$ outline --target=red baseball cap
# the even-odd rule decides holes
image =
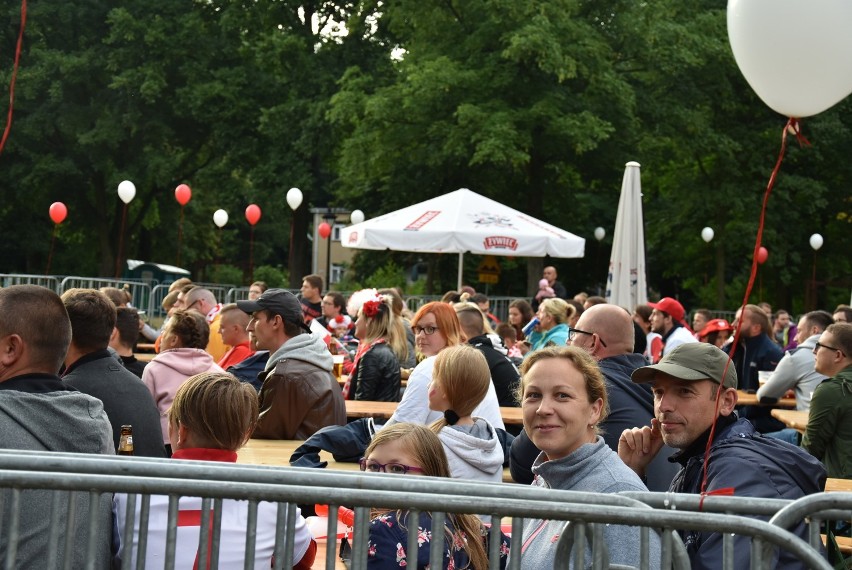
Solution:
[[[670,297],[665,297],[656,303],[648,303],[649,306],[660,311],[662,311],[670,315],[675,321],[682,322],[685,314],[685,309],[678,301]]]
[[[704,338],[711,333],[715,332],[726,331],[732,331],[733,327],[729,324],[727,320],[719,318],[721,319],[714,319],[708,322],[702,330],[698,333],[700,338]]]

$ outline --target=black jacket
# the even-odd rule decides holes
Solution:
[[[759,388],[759,371],[773,371],[783,356],[783,350],[777,345],[765,334],[760,334],[754,337],[748,338],[742,337],[732,358],[738,378],[738,389],[754,392]],[[762,433],[770,433],[782,430],[787,426],[771,416],[771,406],[744,406],[739,408],[740,415],[750,420],[757,430]],[[729,354],[731,345],[727,345],[723,350]]]
[[[381,343],[374,346],[360,357],[357,368],[350,374],[350,394],[354,394],[354,400],[385,401],[399,402],[400,397],[401,380],[400,371],[400,363],[390,347],[387,343]]]
[[[104,409],[112,425],[114,444],[117,450],[119,442],[121,426],[125,424],[133,425],[134,453],[138,456],[166,458],[166,452],[163,443],[159,412],[149,390],[142,381],[113,358],[107,350],[100,350],[85,355],[68,367],[62,379],[66,384],[103,402]]]
[[[469,339],[468,343],[476,348],[485,356],[491,375],[491,379],[494,386],[500,407],[515,407],[519,406],[515,393],[520,380],[519,372],[509,358],[494,348],[490,339],[485,334]]]

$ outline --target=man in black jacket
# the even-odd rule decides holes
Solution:
[[[127,423],[133,427],[135,455],[166,458],[159,413],[150,392],[140,379],[118,362],[107,349],[116,321],[116,308],[105,294],[93,289],[70,289],[61,296],[71,322],[72,339],[65,358],[66,369],[63,378],[65,383],[102,401],[104,409],[112,425],[114,444],[118,449],[121,426]]]
[[[485,357],[488,364],[500,407],[519,406],[515,393],[520,379],[518,370],[505,354],[496,349],[485,331],[485,317],[481,310],[474,303],[458,304],[456,310],[460,324],[468,343],[478,349]]]
[[[609,304],[597,304],[584,311],[576,325],[569,333],[569,344],[583,349],[596,359],[606,380],[610,411],[606,419],[601,425],[604,440],[611,449],[617,451],[619,437],[624,429],[630,429],[636,425],[650,425],[654,414],[652,391],[647,385],[631,382],[631,372],[647,364],[642,355],[633,353],[634,337],[633,323],[629,313],[620,307]],[[538,451],[523,431],[513,442],[511,457],[512,477],[520,482],[533,479],[529,469]],[[666,491],[678,467],[666,461],[669,454],[661,454],[652,462],[647,471],[647,487],[653,491]]]

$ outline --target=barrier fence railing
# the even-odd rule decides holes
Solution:
[[[113,287],[121,289],[127,287],[131,295],[131,304],[139,309],[145,310],[149,305],[152,287],[156,285],[156,281],[146,281],[130,279],[98,278],[75,276],[66,276],[60,283],[57,292],[60,294],[72,288],[78,288],[99,289],[102,287]]]
[[[7,568],[15,567],[14,551],[21,533],[16,509],[27,504],[21,495],[23,489],[44,489],[57,493],[82,492],[93,504],[111,493],[141,494],[143,504],[149,495],[170,495],[168,529],[165,542],[165,561],[173,560],[179,496],[207,498],[200,511],[207,513],[212,504],[214,528],[223,499],[249,500],[247,534],[254,537],[258,501],[279,503],[276,526],[275,567],[288,567],[291,563],[296,504],[328,503],[333,514],[339,504],[355,508],[352,568],[366,568],[368,531],[370,507],[379,505],[388,509],[403,508],[413,511],[431,511],[436,528],[446,513],[475,513],[492,516],[492,537],[499,537],[499,520],[512,516],[512,536],[520,537],[524,519],[560,520],[572,523],[557,544],[557,565],[567,567],[571,545],[588,543],[591,547],[574,549],[574,560],[591,555],[594,567],[604,567],[609,555],[601,537],[605,525],[639,526],[642,547],[636,555],[637,567],[657,567],[656,560],[649,560],[649,532],[661,532],[661,567],[690,567],[682,543],[672,529],[704,530],[752,537],[752,567],[756,569],[771,558],[773,549],[784,548],[810,568],[830,568],[816,548],[777,525],[740,515],[705,512],[698,518],[692,511],[655,509],[628,496],[572,492],[409,476],[381,475],[299,468],[285,468],[168,460],[12,451],[0,451],[0,487],[5,497],[2,529]],[[88,552],[95,553],[97,532],[110,522],[98,519],[98,509],[90,509],[86,531],[77,528],[73,534],[85,533]],[[218,553],[218,529],[209,536],[207,522],[202,521],[199,533],[199,553]],[[333,568],[336,561],[336,549],[329,545],[325,567]],[[808,513],[825,510],[824,504],[814,500],[815,506],[805,506]],[[336,537],[336,522],[332,516],[326,535]],[[510,556],[510,568],[520,568],[520,555]],[[53,505],[66,505],[69,499],[60,495],[53,498]],[[410,545],[409,552],[416,552],[416,533],[410,533]],[[732,548],[723,567],[734,568]],[[799,511],[792,511],[784,519],[795,522]],[[254,543],[244,545],[248,554],[254,553]],[[492,555],[490,566],[495,569],[499,561]],[[432,567],[441,567],[440,559],[433,559]],[[73,538],[67,532],[65,549]],[[499,541],[492,540],[492,554]],[[440,543],[433,555],[441,555]]]
[[[0,274],[0,287],[6,287],[14,285],[37,285],[45,287],[57,292],[61,292],[59,289],[59,278],[56,276],[52,276],[25,274]]]

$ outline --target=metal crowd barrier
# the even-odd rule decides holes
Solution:
[[[152,282],[125,278],[118,279],[114,278],[98,278],[75,276],[66,276],[60,283],[57,292],[60,294],[72,288],[78,288],[99,289],[102,287],[113,287],[121,289],[128,285],[131,296],[131,305],[139,309],[144,310],[149,307],[152,287]]]
[[[176,547],[177,496],[204,497],[202,513],[213,507],[213,533],[208,535],[207,521],[202,523],[199,534],[199,555],[206,559],[208,548],[215,559],[221,537],[218,533],[215,512],[223,499],[248,500],[247,536],[254,536],[258,501],[279,502],[276,525],[275,568],[291,566],[296,504],[328,503],[333,514],[339,504],[355,508],[352,569],[366,568],[368,532],[359,531],[368,527],[370,506],[432,512],[434,526],[439,526],[447,513],[475,513],[493,516],[492,538],[498,537],[501,517],[512,517],[512,537],[520,537],[525,518],[571,521],[557,545],[557,567],[567,567],[572,544],[589,544],[591,548],[574,548],[575,565],[590,550],[593,568],[608,568],[608,554],[601,538],[604,524],[639,526],[642,548],[636,558],[638,567],[649,568],[648,539],[650,531],[661,532],[662,568],[689,568],[689,563],[679,536],[671,531],[678,528],[715,531],[752,537],[752,568],[758,568],[774,548],[785,548],[811,568],[830,568],[818,551],[779,525],[737,515],[708,512],[697,518],[693,512],[655,509],[628,496],[547,490],[538,488],[405,476],[381,475],[299,468],[288,468],[88,455],[11,451],[0,451],[0,489],[13,489],[12,507],[22,504],[13,495],[24,489],[47,489],[57,493],[82,492],[92,503],[111,493],[139,494],[143,505],[151,494],[171,496],[165,557],[167,569]],[[20,535],[14,508],[0,518],[4,522],[0,534],[8,546],[5,555],[6,568],[15,568],[14,548]],[[88,553],[94,553],[96,532],[112,522],[99,520],[94,509],[89,514],[87,529],[76,529],[76,534],[86,533]],[[788,507],[791,513],[781,518],[794,521],[800,512],[823,511],[826,505],[814,499],[815,505]],[[440,568],[442,541],[434,542],[432,568]],[[491,540],[490,568],[498,568],[497,540]],[[325,567],[334,568],[337,550],[329,544]],[[416,552],[417,533],[409,533],[409,552]],[[520,555],[510,556],[509,569],[520,568]],[[336,522],[332,516],[327,533],[336,536]],[[246,542],[247,559],[253,557],[254,542]],[[66,535],[66,551],[71,537]]]
[[[52,276],[25,274],[0,274],[0,287],[6,287],[14,285],[38,285],[52,290],[60,294],[58,277]]]

